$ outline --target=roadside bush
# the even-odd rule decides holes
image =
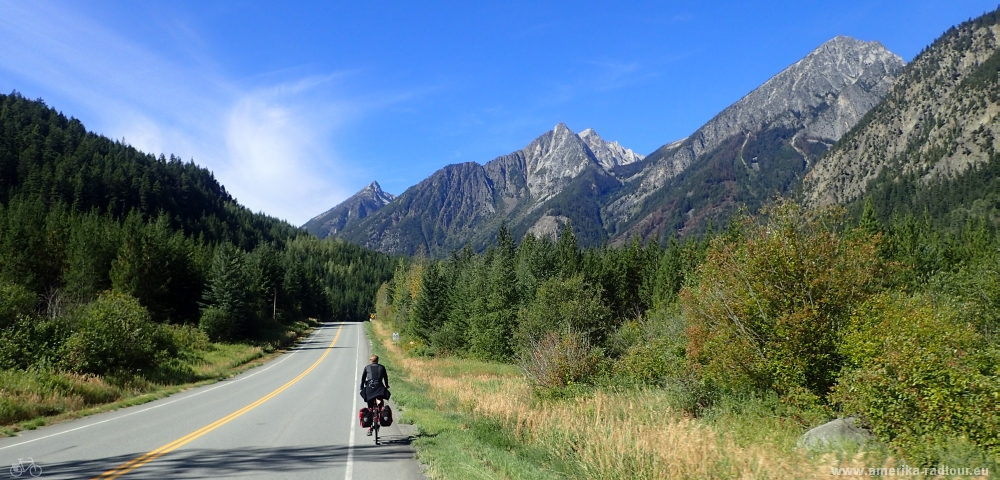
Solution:
[[[65,323],[57,319],[52,320],[26,316],[20,316],[0,331],[0,369],[26,369],[33,365],[42,366],[58,364],[61,360],[60,349],[70,332]]]
[[[841,379],[832,396],[845,413],[858,414],[869,423],[873,432],[882,439],[902,449],[911,460],[927,465],[939,461],[948,444],[965,438],[994,455],[1000,454],[1000,383],[997,350],[987,348],[980,333],[951,305],[934,302],[924,294],[911,297],[883,294],[870,300],[852,316],[841,350],[847,361],[847,372]]]
[[[136,373],[148,370],[154,366],[158,357],[166,357],[176,354],[176,347],[172,344],[170,335],[159,325],[152,322],[148,312],[134,297],[116,292],[105,292],[80,311],[75,330],[64,345],[65,360],[70,370],[80,373],[104,374],[113,373]]]
[[[0,281],[0,329],[6,328],[15,322],[19,316],[30,315],[37,302],[37,300],[34,294],[20,285]]]
[[[162,325],[172,338],[172,342],[178,350],[195,351],[202,351],[210,349],[211,344],[208,335],[202,330],[196,327],[189,325]]]
[[[630,380],[634,382],[649,385],[662,385],[666,379],[671,378],[676,379],[682,377],[686,370],[686,362],[682,348],[679,352],[675,342],[665,338],[661,338],[648,343],[635,344],[613,364],[613,373],[618,377]]]
[[[566,332],[573,331],[586,337],[588,343],[601,344],[613,328],[610,322],[610,310],[602,302],[599,288],[594,288],[586,284],[581,274],[565,279],[556,277],[543,282],[540,286],[533,301],[518,312],[519,326],[516,339],[522,349],[535,347],[549,332],[556,331]]]
[[[946,294],[964,303],[964,307],[968,309],[966,318],[970,319],[989,341],[997,339],[1000,332],[1000,257],[984,258],[966,266],[955,272],[942,272],[933,277],[929,283],[931,291]]]
[[[203,310],[198,327],[213,341],[225,341],[233,338],[236,323],[232,315],[228,312],[220,308],[214,307],[208,307]]]
[[[587,337],[579,333],[550,331],[539,340],[532,343],[532,348],[522,356],[521,366],[529,379],[534,385],[546,388],[558,388],[577,383],[588,383],[599,371],[603,355],[592,347]]]
[[[687,366],[686,351],[685,321],[676,305],[658,307],[647,311],[645,315],[624,323],[609,337],[608,346],[609,354],[617,358],[612,367],[612,372],[619,381],[649,385],[664,385],[680,382],[687,383],[691,380]]]
[[[837,347],[841,330],[854,306],[864,301],[881,287],[881,263],[876,254],[878,237],[839,234],[838,229],[843,224],[842,211],[833,209],[811,215],[792,202],[780,201],[763,212],[763,222],[734,218],[729,234],[714,241],[697,273],[699,281],[681,291],[681,307],[688,322],[688,359],[707,379],[727,388],[762,392],[771,389],[783,394],[804,386],[819,397],[825,397],[841,369],[841,359]]]

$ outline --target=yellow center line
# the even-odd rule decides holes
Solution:
[[[296,377],[277,389],[252,403],[210,424],[183,437],[140,456],[100,475],[94,479],[114,479],[146,464],[168,453],[177,449],[252,410],[276,396],[303,378],[313,370],[327,357],[340,335],[343,326],[343,322],[338,328],[335,337],[323,354],[315,363]]]

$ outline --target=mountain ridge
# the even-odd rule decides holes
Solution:
[[[420,250],[437,257],[469,244],[479,251],[487,246],[502,222],[506,223],[515,237],[530,233],[552,237],[567,223],[571,223],[583,246],[622,241],[630,237],[696,232],[710,221],[722,221],[742,205],[755,209],[775,193],[786,194],[798,186],[807,169],[882,97],[906,63],[879,43],[839,36],[824,43],[735,102],[689,136],[666,144],[646,157],[600,137],[592,128],[576,134],[562,122],[533,140],[524,148],[480,164],[475,162],[445,166],[366,217],[318,235],[331,234],[384,252],[413,254]]]
[[[582,224],[592,223],[586,218],[563,215],[561,192],[574,188],[574,180],[588,171],[602,178],[604,183],[614,181],[607,169],[641,162],[643,156],[614,142],[605,141],[592,129],[583,130],[583,138],[571,130],[562,122],[518,150],[495,158],[483,164],[475,162],[447,165],[377,209],[369,209],[368,216],[349,222],[331,223],[328,219],[349,209],[350,199],[311,220],[305,227],[318,236],[334,235],[378,249],[400,253],[415,253],[420,250],[433,254],[444,254],[467,243],[483,247],[492,237],[505,220],[517,234],[525,234],[539,222],[550,224],[552,202],[557,203],[555,215]],[[457,235],[458,240],[444,240],[449,236]]]

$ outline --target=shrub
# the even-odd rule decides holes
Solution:
[[[882,266],[876,255],[877,239],[864,235],[841,235],[837,230],[842,221],[839,210],[828,210],[812,216],[791,202],[781,201],[765,210],[762,223],[736,218],[727,237],[719,237],[714,241],[697,273],[701,281],[681,291],[683,313],[688,319],[688,358],[708,379],[728,388],[763,391],[771,389],[783,394],[804,386],[820,397],[825,397],[841,369],[841,361],[837,348],[839,333],[853,307],[865,300],[880,288]]]
[[[98,374],[140,372],[147,370],[154,366],[158,356],[175,353],[169,334],[151,320],[148,311],[134,297],[116,292],[105,292],[79,312],[80,317],[75,330],[64,345],[65,361],[70,369],[77,372]]]
[[[212,341],[224,341],[233,338],[234,331],[236,322],[230,313],[220,308],[214,307],[208,307],[203,310],[199,325],[199,327]]]
[[[633,346],[620,358],[614,363],[613,370],[616,376],[632,380],[639,383],[650,385],[662,384],[666,378],[680,378],[685,374],[686,360],[683,355],[683,350],[678,351],[676,343],[666,338],[660,338],[648,343],[641,343]]]
[[[602,343],[611,329],[609,309],[602,302],[599,288],[593,288],[585,283],[582,276],[578,275],[565,279],[557,277],[548,280],[541,284],[533,301],[519,312],[519,329],[516,338],[522,349],[534,347],[549,331],[573,331],[584,335],[588,341],[597,344]]]
[[[618,379],[649,385],[664,385],[691,382],[686,363],[686,345],[687,341],[684,331],[686,322],[675,305],[665,307],[661,306],[647,311],[646,315],[622,324],[608,340],[609,353],[618,357],[612,369]]]
[[[599,371],[602,355],[594,350],[586,336],[575,332],[558,333],[554,331],[546,334],[539,341],[533,342],[531,350],[522,355],[521,365],[530,381],[537,386],[548,388],[559,388],[575,383],[585,383],[595,376]]]
[[[59,349],[69,334],[69,330],[63,321],[57,319],[51,320],[25,316],[20,316],[0,332],[0,369],[10,369],[15,368],[26,369],[33,365],[45,366],[59,364],[61,356]]]
[[[173,344],[180,350],[193,351],[203,351],[210,349],[210,340],[207,334],[201,329],[188,325],[164,325],[165,330],[171,335]]]
[[[944,303],[934,303],[926,296],[905,297],[883,294],[869,300],[853,317],[840,349],[847,360],[847,372],[841,379],[832,396],[845,413],[859,414],[868,422],[876,435],[903,450],[911,460],[926,464],[937,462],[946,444],[966,438],[995,455],[1000,454],[1000,400],[996,350],[986,349],[981,335],[970,323],[963,321],[956,308]]]
[[[29,315],[36,304],[37,300],[34,294],[20,285],[0,281],[0,329],[6,328],[14,323],[19,316]]]
[[[942,272],[931,278],[929,285],[932,291],[946,294],[963,302],[968,310],[967,318],[973,321],[988,340],[1000,338],[1000,278],[1000,257],[995,256],[991,258],[985,258],[965,266],[957,272]]]

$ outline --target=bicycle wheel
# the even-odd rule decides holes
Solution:
[[[40,466],[36,465],[32,465],[29,469],[28,471],[32,477],[39,477],[42,473],[42,469]]]
[[[11,477],[16,478],[20,477],[22,475],[23,471],[22,467],[18,464],[13,464],[10,469],[10,473]]]

